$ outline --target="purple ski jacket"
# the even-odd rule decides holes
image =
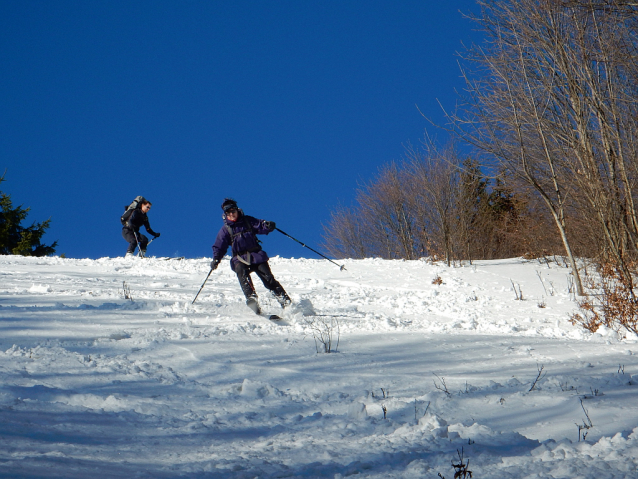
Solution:
[[[267,235],[271,231],[264,225],[265,221],[243,214],[241,211],[237,221],[233,222],[225,218],[224,225],[219,231],[213,246],[213,258],[221,261],[230,246],[232,251],[231,268],[235,271],[235,265],[240,261],[245,264],[258,264],[266,262],[269,258],[266,252],[262,250],[255,234],[262,234]]]

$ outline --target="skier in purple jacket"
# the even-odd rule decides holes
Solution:
[[[222,205],[224,225],[218,233],[213,247],[213,260],[211,264],[212,270],[216,269],[230,246],[232,252],[231,267],[238,277],[239,282],[246,299],[246,304],[257,314],[261,313],[256,292],[249,273],[256,273],[267,289],[271,291],[282,307],[289,306],[291,300],[279,282],[274,278],[268,263],[269,256],[262,249],[255,234],[262,234],[267,235],[275,229],[275,222],[260,220],[244,214],[238,207],[235,200],[226,198]]]

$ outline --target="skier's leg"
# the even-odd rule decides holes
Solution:
[[[134,235],[133,231],[128,228],[122,228],[122,236],[129,244],[127,248],[126,255],[133,255],[135,250],[137,246],[137,240]]]
[[[234,270],[237,275],[242,291],[247,299],[251,297],[257,297],[252,281],[250,277],[251,270],[251,266],[245,264],[240,262],[237,262],[234,267]]]
[[[140,233],[138,233],[139,249],[140,247],[139,253],[140,257],[145,257],[146,255],[146,251],[149,240],[146,236]]]
[[[279,282],[274,277],[270,269],[268,262],[257,264],[255,271],[266,288],[270,290],[282,307],[288,306],[291,302],[291,300]]]
[[[234,267],[234,270],[237,275],[242,291],[246,298],[246,303],[249,308],[253,310],[256,314],[260,314],[261,312],[258,302],[258,297],[255,291],[250,274],[253,269],[253,265],[247,265],[241,262],[237,262]]]

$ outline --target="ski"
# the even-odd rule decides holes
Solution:
[[[279,315],[263,313],[256,299],[251,297],[247,301],[247,305],[256,315],[261,316],[268,319],[274,321],[278,321],[283,319]]]

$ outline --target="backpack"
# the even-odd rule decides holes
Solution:
[[[139,207],[140,203],[147,201],[143,196],[137,196],[129,205],[125,205],[124,209],[126,209],[124,213],[121,217],[121,222],[123,226],[126,226],[129,219],[133,211]]]

